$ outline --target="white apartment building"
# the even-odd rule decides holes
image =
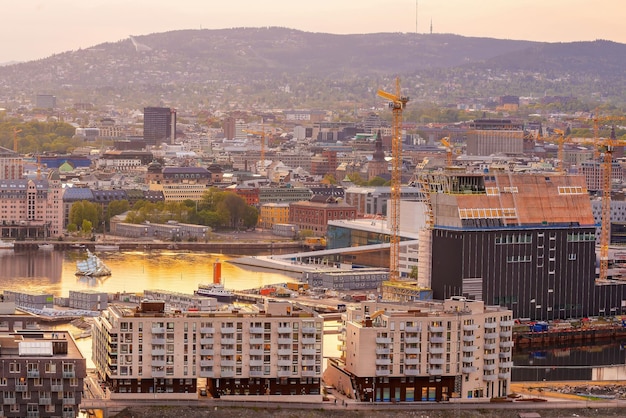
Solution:
[[[305,396],[321,402],[320,383],[322,368],[323,318],[311,311],[305,311],[286,301],[266,301],[263,306],[244,311],[220,312],[166,312],[163,301],[143,301],[139,308],[133,309],[111,304],[95,322],[93,329],[93,358],[97,371],[110,390],[112,399],[131,399],[152,398],[156,392],[162,397],[177,399],[195,398],[198,385],[206,387],[211,396],[226,398],[241,395],[263,395],[263,399],[276,400],[278,396],[290,395]]]
[[[509,394],[512,364],[512,311],[496,306],[485,306],[483,302],[457,297],[441,302],[416,302],[404,305],[373,301],[363,302],[358,306],[350,307],[343,315],[344,323],[340,340],[341,357],[330,361],[324,375],[324,382],[352,395],[360,401],[409,402],[446,401],[453,397],[465,399],[500,397]]]

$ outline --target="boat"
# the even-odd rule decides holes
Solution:
[[[94,247],[95,251],[119,251],[120,248],[119,245],[111,244],[96,244]]]
[[[1,241],[0,239],[0,250],[13,250],[14,248],[14,242],[10,241]]]
[[[198,289],[194,292],[196,295],[215,298],[220,302],[231,303],[235,298],[235,294],[231,290],[225,289],[221,277],[221,264],[218,259],[213,266],[213,283],[205,284],[199,284]]]
[[[49,243],[45,244],[39,244],[38,247],[39,250],[51,251],[54,250],[54,245]]]
[[[87,260],[82,260],[77,262],[77,270],[75,274],[78,276],[94,277],[98,277],[107,276],[111,275],[111,271],[97,256],[87,249]]]

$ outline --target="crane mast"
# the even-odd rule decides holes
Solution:
[[[389,269],[390,281],[398,281],[400,277],[399,268],[399,256],[400,240],[399,233],[400,211],[401,185],[402,143],[402,118],[403,110],[410,99],[405,96],[401,96],[400,79],[396,77],[396,90],[395,94],[389,93],[382,90],[378,90],[377,95],[385,99],[389,100],[389,106],[392,110],[393,119],[392,136],[392,164],[391,187],[390,199],[388,207],[388,213],[391,231],[390,238],[390,264]]]
[[[18,133],[22,132],[22,129],[14,128],[13,129],[13,150],[14,152],[18,152]]]

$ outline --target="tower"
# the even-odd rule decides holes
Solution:
[[[176,140],[176,110],[174,109],[159,107],[146,107],[144,110],[144,124],[143,135],[147,145],[158,145],[164,142],[171,144]]]

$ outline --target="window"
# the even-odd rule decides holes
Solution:
[[[10,363],[9,366],[9,372],[12,373],[20,373],[21,369],[20,364],[18,363]]]

